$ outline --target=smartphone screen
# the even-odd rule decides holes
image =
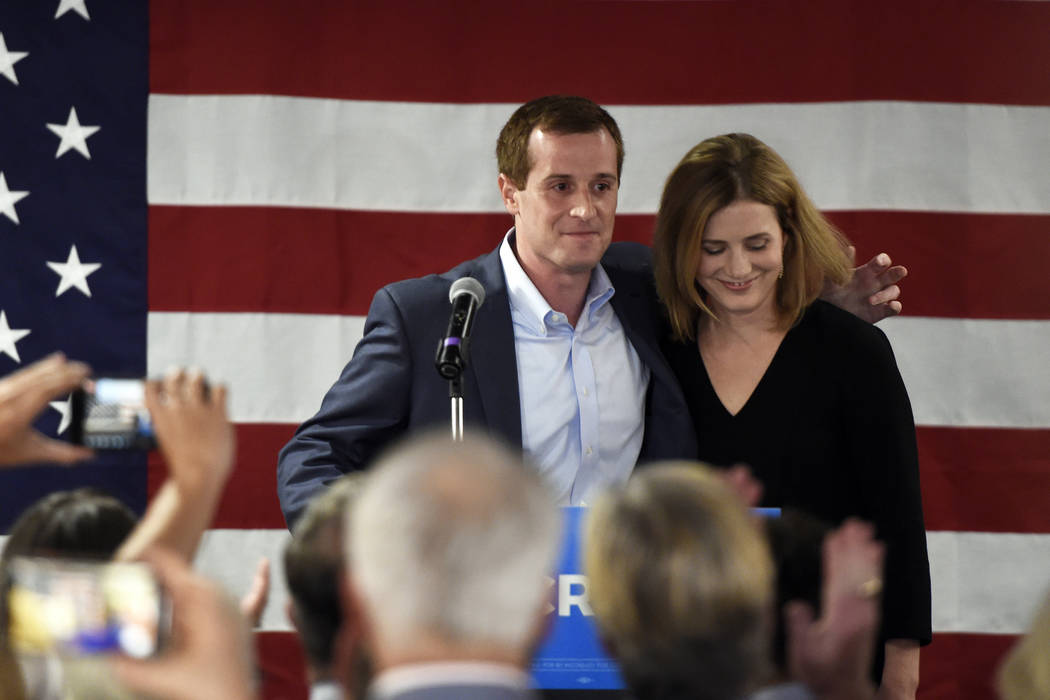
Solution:
[[[83,389],[74,392],[72,406],[72,441],[97,450],[136,450],[153,448],[156,444],[151,418],[144,404],[144,381],[140,379],[110,378],[98,378],[87,383]]]
[[[139,659],[156,654],[170,627],[170,608],[163,590],[147,565],[140,563],[97,563],[16,556],[9,565],[8,607],[9,611],[9,637],[13,650],[25,654],[56,654],[70,656],[109,653],[120,653]]]

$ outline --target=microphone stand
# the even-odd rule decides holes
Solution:
[[[463,373],[467,365],[469,355],[468,350],[468,340],[456,337],[448,337],[438,343],[438,357],[442,358],[442,348],[454,348],[458,351],[448,355],[445,362],[437,363],[438,372],[444,378],[448,380],[451,412],[451,431],[452,441],[463,442],[464,415],[463,404]]]
[[[462,372],[457,372],[456,376],[449,380],[449,393],[451,404],[451,428],[452,440],[458,442],[463,442],[463,406],[462,383]]]

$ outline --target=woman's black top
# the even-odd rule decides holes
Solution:
[[[729,415],[713,389],[695,342],[665,344],[666,355],[682,386],[696,427],[700,459],[718,467],[745,462],[764,486],[762,506],[799,508],[833,525],[852,515],[874,523],[887,549],[881,639],[902,638],[927,643],[931,640],[930,574],[921,501],[915,428],[910,403],[889,343],[881,330],[825,302],[816,301],[787,334],[753,393],[737,415]]]

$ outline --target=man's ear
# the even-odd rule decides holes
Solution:
[[[512,216],[516,216],[519,211],[519,206],[517,200],[517,195],[520,191],[518,187],[513,183],[509,177],[502,173],[500,173],[497,181],[503,203],[506,209]]]

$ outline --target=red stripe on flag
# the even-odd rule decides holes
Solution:
[[[984,700],[997,697],[994,688],[995,671],[1010,648],[1017,640],[1017,636],[951,633],[941,633],[933,635],[933,643],[921,650],[920,667],[920,684],[917,696],[919,700]]]
[[[273,94],[360,99],[447,102],[519,102],[548,93],[582,93],[604,104],[694,104],[860,100],[903,100],[1050,105],[1050,44],[1046,40],[1050,9],[1045,3],[915,3],[904,0],[874,3],[815,0],[805,4],[749,1],[680,3],[560,3],[523,12],[515,5],[491,3],[456,12],[443,3],[403,2],[393,11],[385,5],[324,0],[303,7],[278,0],[255,2],[247,12],[242,5],[201,0],[151,2],[151,91],[188,94]]]
[[[302,648],[297,635],[293,632],[257,632],[254,636],[260,679],[259,696],[264,700],[307,700],[309,695],[305,669],[305,661]]]
[[[149,212],[150,309],[156,311],[266,311],[271,312],[365,314],[375,290],[392,281],[444,270],[493,249],[512,222],[507,214],[452,214],[375,212],[259,207],[197,207],[151,206]],[[884,250],[911,271],[902,292],[907,315],[965,318],[1050,319],[1050,277],[1044,268],[1050,257],[1050,216],[865,211],[830,213],[831,218],[858,245],[858,260],[864,261]],[[652,215],[617,216],[617,240],[651,241]]]
[[[1050,512],[1047,508],[1047,496],[1050,492],[1050,430],[930,427],[918,427],[918,441],[925,522],[927,530],[954,530],[1003,532],[1050,533]]]
[[[1050,215],[990,214],[886,211],[855,211],[851,212],[829,212],[828,217],[856,244],[858,261],[864,262],[878,252],[888,252],[895,262],[906,266],[910,273],[903,286],[905,313],[914,316],[939,316],[964,318],[1019,319],[1050,319],[1050,274],[1046,271],[1050,256]]]
[[[276,468],[278,452],[291,437],[296,426],[285,424],[236,424],[237,452],[234,470],[227,484],[211,527],[241,529],[284,529],[286,525],[279,506],[276,487]],[[168,472],[158,452],[151,452],[148,459],[148,495],[151,500]]]
[[[374,293],[386,283],[443,270],[495,248],[512,223],[509,215],[426,214],[279,208],[151,206],[149,212],[150,309],[156,311],[247,311],[366,314]]]

